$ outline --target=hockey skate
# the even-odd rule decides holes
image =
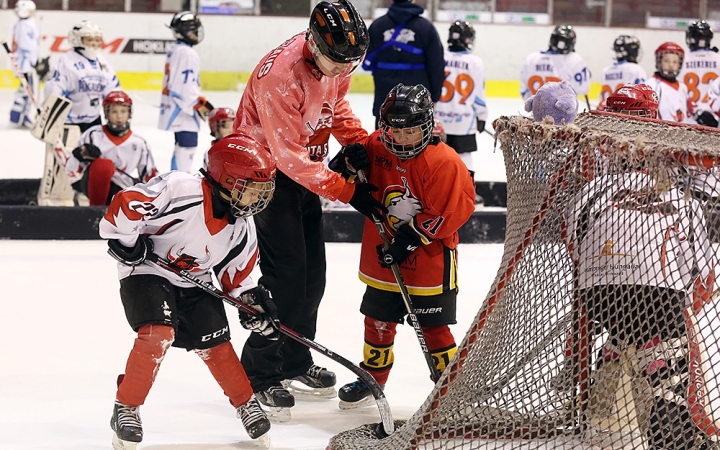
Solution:
[[[133,407],[125,405],[115,400],[113,415],[110,422],[111,427],[114,432],[112,443],[114,450],[135,450],[138,443],[142,441],[143,437],[143,433],[141,419],[139,413],[139,407]]]
[[[264,412],[266,413],[271,422],[283,423],[289,421],[291,417],[290,409],[295,405],[295,398],[283,386],[272,386],[265,390],[255,393],[256,398],[260,403]]]
[[[237,408],[237,417],[240,418],[247,433],[253,439],[257,439],[264,448],[270,448],[270,439],[268,435],[271,425],[270,421],[255,397],[251,397],[247,403]]]
[[[376,403],[374,398],[371,394],[369,387],[364,381],[359,379],[341,387],[338,393],[339,399],[340,397],[339,408],[345,410],[374,405]],[[384,388],[384,386],[379,387]]]
[[[298,399],[308,400],[331,399],[337,397],[337,392],[334,387],[336,383],[336,378],[335,373],[316,365],[312,365],[305,374],[293,378],[288,380],[283,380],[282,384],[288,392]]]

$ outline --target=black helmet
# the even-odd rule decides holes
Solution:
[[[319,51],[325,56],[338,63],[351,63],[361,61],[367,50],[369,43],[369,35],[364,21],[353,5],[348,0],[340,0],[333,2],[322,1],[316,5],[311,14],[309,32]]]
[[[637,63],[639,55],[640,46],[640,42],[636,37],[627,35],[620,35],[614,40],[613,49],[616,54],[616,59],[619,61],[625,61]]]
[[[686,32],[686,42],[690,50],[692,51],[700,49],[710,49],[711,41],[714,35],[712,28],[704,19],[700,21],[695,21],[690,24]]]
[[[204,32],[200,19],[193,13],[189,11],[183,11],[174,15],[174,16],[169,26],[172,30],[175,38],[192,46],[197,44],[203,40]]]
[[[574,51],[574,47],[576,40],[576,35],[572,26],[568,25],[557,25],[553,31],[550,38],[549,49],[557,53],[567,54]]]
[[[402,160],[410,159],[420,154],[430,142],[434,125],[433,104],[428,88],[420,84],[413,86],[405,86],[399,83],[388,94],[380,109],[379,127],[381,131],[380,139],[387,151],[395,155]],[[393,130],[414,128],[421,127],[422,137],[411,142],[398,142],[399,136],[393,136]]]
[[[451,49],[471,50],[475,39],[475,30],[469,22],[465,21],[456,21],[449,27],[449,37],[447,42],[450,44]]]

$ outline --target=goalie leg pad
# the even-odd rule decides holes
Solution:
[[[253,391],[247,376],[231,343],[229,341],[208,349],[201,350],[197,349],[195,351],[208,367],[211,373],[220,386],[232,405],[236,408],[246,404],[250,400],[253,395]]]

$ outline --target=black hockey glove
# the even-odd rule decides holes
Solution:
[[[373,197],[372,198],[371,192],[379,191],[377,187],[368,183],[355,183],[355,191],[349,202],[349,204],[359,212],[372,219],[374,218],[381,219],[382,217],[382,213],[387,213],[388,209],[379,201]]]
[[[399,229],[388,249],[384,251],[382,244],[376,247],[381,266],[385,268],[390,268],[392,264],[402,264],[409,256],[413,252],[422,244],[421,238],[408,224],[404,224]]]
[[[358,170],[366,170],[370,165],[369,157],[365,148],[362,144],[354,143],[343,148],[343,153],[347,160],[349,166],[348,168],[351,172],[355,172]]]
[[[241,325],[246,329],[260,334],[269,340],[274,341],[278,340],[280,335],[279,331],[280,323],[277,314],[277,308],[272,299],[271,293],[264,287],[260,285],[247,291],[240,296],[240,300],[244,303],[258,311],[257,315],[249,315],[239,310],[239,317]]]
[[[79,147],[75,148],[72,152],[73,156],[77,159],[82,162],[91,162],[100,157],[102,153],[100,149],[96,146],[92,144],[84,144]]]
[[[133,266],[141,264],[153,250],[153,245],[152,240],[148,237],[143,235],[139,235],[134,247],[130,248],[123,246],[118,239],[112,239],[108,240],[108,245],[112,256],[122,263],[129,266]]]
[[[44,58],[38,59],[35,66],[35,70],[37,74],[40,81],[46,81],[48,75],[50,71],[50,67],[49,62],[50,56]]]
[[[699,110],[695,113],[694,118],[698,124],[714,128],[718,128],[718,121],[712,113],[708,111],[704,110]]]
[[[486,121],[478,119],[476,119],[477,129],[478,133],[482,133],[485,129]]]

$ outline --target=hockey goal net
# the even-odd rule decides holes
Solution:
[[[506,241],[502,262],[490,291],[456,355],[420,409],[406,421],[399,422],[395,433],[382,440],[373,435],[374,423],[332,437],[328,449],[511,449],[528,448],[567,449],[720,449],[720,396],[716,367],[720,367],[720,317],[714,287],[717,232],[716,208],[720,187],[714,167],[720,160],[720,133],[710,129],[603,113],[581,113],[573,125],[557,126],[523,117],[502,117],[495,122],[496,138],[504,154],[508,184]]]

